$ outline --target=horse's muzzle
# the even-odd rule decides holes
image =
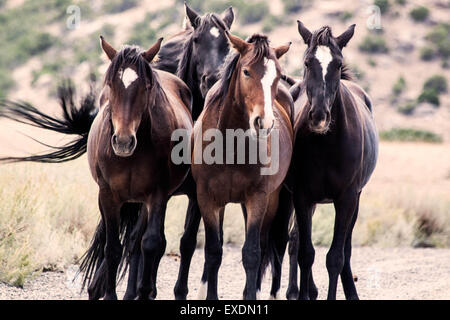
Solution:
[[[136,147],[137,143],[136,137],[134,135],[126,136],[121,136],[114,134],[111,138],[111,145],[115,154],[120,157],[128,157],[132,155]]]

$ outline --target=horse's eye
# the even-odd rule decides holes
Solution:
[[[198,43],[199,39],[198,36],[194,36],[193,39],[194,42],[197,43]]]
[[[246,69],[244,69],[243,72],[245,76],[249,77],[250,76],[250,72]]]
[[[305,60],[304,65],[307,69],[309,67],[309,63],[310,62],[306,61]]]

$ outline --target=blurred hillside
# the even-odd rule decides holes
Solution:
[[[232,31],[243,38],[255,32],[266,32],[275,45],[293,40],[292,49],[281,59],[287,73],[299,79],[302,75],[302,58],[305,47],[298,34],[296,20],[301,19],[312,31],[326,24],[332,27],[336,36],[350,24],[357,23],[355,36],[344,50],[344,55],[357,77],[358,81],[370,94],[374,102],[375,114],[380,131],[396,128],[413,129],[409,135],[422,137],[421,133],[413,130],[426,130],[426,134],[437,133],[437,140],[450,141],[450,97],[448,93],[450,54],[450,0],[343,0],[339,1],[299,0],[248,1],[240,0],[190,0],[189,4],[201,13],[210,11],[221,12],[232,4],[235,12],[235,22],[232,27]],[[57,106],[53,97],[57,83],[61,78],[71,76],[82,89],[87,87],[89,79],[94,77],[100,81],[108,63],[99,46],[98,37],[102,33],[107,40],[118,48],[123,44],[137,44],[147,48],[158,36],[167,39],[181,29],[184,13],[182,0],[171,0],[160,2],[149,0],[72,1],[68,0],[27,1],[22,0],[0,0],[0,96],[26,100],[49,109]],[[366,24],[374,21],[372,4],[380,8],[381,29],[370,30]],[[80,13],[78,25],[73,17],[76,12]],[[389,132],[397,138],[397,132]]]

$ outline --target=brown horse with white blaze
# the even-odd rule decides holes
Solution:
[[[197,186],[197,198],[204,222],[206,239],[205,250],[207,277],[207,299],[217,299],[217,277],[222,255],[221,222],[220,215],[226,204],[231,202],[244,204],[246,211],[246,238],[242,253],[243,263],[246,273],[246,287],[244,291],[244,299],[256,299],[264,267],[263,263],[270,245],[269,232],[278,204],[278,195],[289,167],[293,148],[293,134],[290,116],[292,101],[284,95],[279,86],[281,71],[278,59],[289,50],[289,45],[271,48],[266,36],[256,35],[245,41],[231,34],[226,30],[226,35],[232,46],[237,52],[228,56],[224,64],[221,78],[211,89],[206,98],[205,108],[195,125],[193,140],[193,154],[192,173]],[[232,154],[227,148],[227,162],[217,161],[209,165],[203,161],[198,162],[196,155],[209,146],[208,142],[201,138],[210,130],[221,133],[225,137],[229,130],[246,132],[244,163],[236,163],[238,149],[235,144]],[[261,170],[265,165],[260,162],[253,163],[248,160],[252,157],[249,148],[251,141],[266,141],[262,149],[267,148],[271,166],[277,161],[277,171],[264,175]],[[225,149],[229,141],[224,140],[218,145]]]
[[[188,165],[175,165],[171,160],[171,150],[174,144],[171,140],[171,133],[177,129],[192,130],[192,122],[190,114],[190,91],[182,81],[169,73],[152,69],[150,63],[159,50],[162,38],[157,41],[148,51],[143,51],[136,47],[126,45],[119,53],[101,37],[101,45],[111,62],[105,78],[105,83],[100,100],[102,105],[90,129],[87,145],[88,159],[92,175],[99,187],[99,205],[106,231],[105,259],[97,270],[91,285],[95,285],[106,269],[105,299],[117,299],[115,290],[117,271],[122,252],[119,234],[121,206],[129,202],[142,203],[147,211],[147,226],[141,244],[144,259],[141,280],[138,290],[138,299],[148,299],[151,291],[155,289],[155,270],[164,251],[165,241],[161,235],[164,225],[165,209],[169,197],[179,186],[188,173]],[[131,75],[126,81],[125,74]]]

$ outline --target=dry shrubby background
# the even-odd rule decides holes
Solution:
[[[236,12],[232,32],[244,38],[255,32],[266,32],[275,45],[293,41],[291,49],[282,60],[285,72],[299,79],[302,75],[302,57],[305,47],[298,34],[296,20],[301,19],[311,30],[327,24],[338,34],[353,22],[357,24],[355,36],[344,50],[344,55],[360,83],[370,94],[374,103],[374,113],[382,140],[377,168],[361,199],[360,213],[354,233],[354,245],[433,247],[450,247],[450,99],[448,84],[450,80],[450,2],[446,0],[343,0],[339,1],[295,0],[250,1],[240,0],[194,0],[187,3],[200,12],[221,12],[231,4]],[[159,37],[168,38],[180,30],[183,20],[183,1],[126,0],[94,1],[47,0],[43,1],[0,0],[0,96],[28,101],[53,114],[58,111],[55,90],[60,79],[70,76],[81,93],[86,91],[90,80],[94,78],[100,83],[108,62],[99,47],[98,40],[100,33],[117,48],[126,43],[148,47]],[[90,175],[86,157],[64,164],[13,164],[0,166],[0,281],[20,286],[31,276],[45,270],[60,270],[76,262],[87,248],[99,218],[97,203],[97,188]],[[69,138],[56,136],[0,120],[0,155],[20,155],[46,149],[31,141],[26,135],[61,145]],[[168,245],[167,252],[177,253],[187,202],[185,197],[175,197],[169,202],[166,226]],[[335,211],[332,205],[318,206],[313,223],[313,238],[316,245],[330,245]],[[238,205],[229,205],[227,209],[225,224],[225,242],[240,245],[243,239],[243,221]],[[77,5],[82,11],[78,29],[67,29],[67,7]],[[373,3],[381,9],[381,30],[369,30],[366,25]],[[203,241],[203,235],[199,234],[199,246]]]

